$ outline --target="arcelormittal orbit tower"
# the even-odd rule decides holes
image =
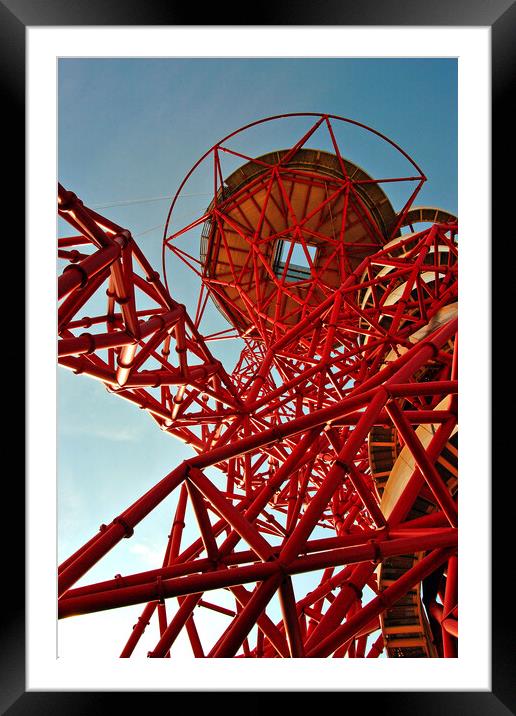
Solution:
[[[156,639],[149,658],[174,657],[174,644],[185,635],[196,657],[278,658],[331,657],[456,657],[458,652],[457,561],[457,218],[442,209],[416,204],[426,178],[416,162],[391,140],[356,121],[325,114],[272,116],[236,131],[207,151],[184,179],[171,205],[164,233],[163,256],[187,264],[200,291],[194,312],[186,309],[169,273],[158,274],[127,230],[88,208],[70,191],[59,187],[59,214],[74,228],[73,235],[59,240],[59,256],[68,264],[59,279],[59,364],[100,381],[114,394],[147,411],[160,428],[191,447],[192,454],[98,532],[59,566],[59,617],[64,618],[132,605],[142,605],[137,624],[128,623],[126,643],[119,646],[122,658],[141,653],[143,632],[154,628]],[[163,535],[163,560],[152,569],[81,586],[75,584],[118,543],[132,536],[141,521],[165,500],[170,500],[170,531]],[[390,152],[395,171],[374,176],[353,161],[346,138],[350,129]],[[178,200],[201,169],[209,174],[212,197],[204,211],[178,222]],[[253,131],[292,125],[302,119],[306,126],[290,146],[270,145],[265,153],[251,151]],[[210,347],[224,340],[242,348],[234,366],[215,358]],[[84,318],[81,310],[94,294],[105,294],[103,314]],[[213,333],[205,316],[211,303],[224,316],[228,327]],[[207,636],[200,625],[199,613],[216,614],[221,633]]]

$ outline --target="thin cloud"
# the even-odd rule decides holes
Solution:
[[[88,426],[84,425],[80,426],[64,424],[61,428],[61,432],[63,436],[75,437],[80,435],[90,437],[108,440],[116,442],[129,442],[135,440],[140,435],[141,431],[134,426]]]

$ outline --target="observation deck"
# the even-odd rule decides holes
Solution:
[[[255,325],[261,324],[262,332],[278,326],[289,329],[312,307],[316,306],[352,272],[366,256],[375,252],[389,240],[396,221],[396,213],[381,186],[356,164],[324,151],[302,148],[296,151],[286,150],[271,152],[246,163],[225,179],[224,187],[209,207],[210,219],[203,226],[200,251],[204,279],[210,285],[215,303],[230,323],[243,333],[257,337]]]

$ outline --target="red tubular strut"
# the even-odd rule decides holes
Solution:
[[[458,655],[457,469],[458,321],[458,227],[456,218],[442,209],[413,206],[426,177],[409,155],[388,138],[358,122],[328,114],[307,113],[266,118],[230,134],[205,153],[186,176],[172,202],[163,234],[163,276],[155,270],[129,231],[83,204],[75,194],[58,186],[58,214],[73,228],[57,242],[61,273],[58,279],[58,359],[60,366],[102,382],[111,393],[146,411],[161,430],[189,446],[191,454],[63,561],[58,570],[59,618],[142,604],[141,613],[120,653],[121,658],[132,657],[148,624],[158,636],[147,656],[173,659],[184,634],[197,658],[362,658]],[[76,583],[168,498],[171,503],[170,532],[164,543],[161,567],[74,588]],[[345,157],[340,135],[347,126],[376,137],[406,165],[400,175],[373,177]],[[259,158],[246,154],[242,140],[247,129],[302,120],[309,123],[284,151],[269,147]],[[183,221],[175,211],[196,169],[207,169],[212,197],[202,212]],[[191,312],[170,289],[165,268],[169,249],[173,260],[182,260],[200,285]],[[219,340],[241,351],[231,371],[217,359]],[[406,629],[422,635],[413,648],[404,630],[393,636],[391,617],[401,611]],[[210,325],[209,299],[229,323],[226,328]],[[421,582],[438,585],[439,600],[421,600]],[[395,186],[402,210],[396,213],[388,196]],[[215,636],[205,625],[206,616],[223,625]],[[226,177],[226,159],[243,164]],[[101,305],[91,316],[80,315],[83,307]]]

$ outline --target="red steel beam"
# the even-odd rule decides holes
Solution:
[[[456,527],[458,523],[458,512],[456,503],[453,499],[449,491],[416,434],[404,416],[402,411],[396,403],[392,402],[387,405],[386,408],[405,443],[415,459],[419,469],[438,503],[452,526]]]
[[[281,583],[279,587],[279,597],[283,618],[284,624],[289,646],[290,656],[294,658],[300,658],[304,657],[304,646],[299,624],[296,606],[296,600],[291,578],[287,576]]]
[[[440,616],[445,657],[456,655],[456,504],[433,465],[456,426],[456,398],[446,410],[430,410],[445,396],[457,395],[457,320],[451,319],[413,345],[413,337],[457,297],[456,250],[442,227],[436,225],[385,249],[373,246],[376,235],[384,242],[361,184],[374,185],[381,181],[406,181],[407,177],[349,182],[329,115],[313,115],[315,124],[285,156],[292,157],[319,125],[329,132],[346,180],[329,183],[317,173],[263,163],[263,173],[226,199],[219,147],[204,156],[213,158],[215,200],[210,211],[173,236],[179,236],[208,219],[226,253],[226,275],[217,277],[202,271],[207,288],[194,322],[171,295],[128,232],[87,208],[70,192],[59,189],[59,213],[84,235],[61,240],[60,247],[93,244],[98,250],[89,256],[69,253],[70,264],[60,281],[60,352],[62,365],[100,379],[113,392],[147,410],[162,429],[191,444],[198,453],[169,473],[61,565],[59,572],[59,617],[140,603],[147,603],[121,655],[130,656],[157,607],[161,637],[150,657],[165,658],[180,632],[186,630],[195,656],[205,655],[192,615],[204,592],[227,587],[236,599],[236,613],[208,657],[262,657],[365,656],[367,635],[378,628],[378,616],[447,558],[447,579]],[[180,485],[181,491],[161,568],[71,590],[72,585]],[[373,426],[393,426],[414,455],[417,466],[386,523],[368,467],[368,435]],[[209,295],[249,326],[241,358],[232,376],[213,358],[198,328]],[[293,237],[304,247],[313,280],[305,286],[275,275],[267,246]],[[383,592],[372,578],[377,563],[390,557],[435,550]],[[341,268],[337,289],[325,286],[306,246],[326,241],[329,224],[335,232],[333,210],[340,237],[329,238],[324,271],[334,262]],[[108,307],[104,317],[71,321],[78,310],[109,276]],[[425,500],[435,498],[440,512],[402,523],[422,489]],[[291,576],[323,572],[312,592],[296,602]],[[198,523],[198,537],[180,553],[188,496]],[[438,425],[430,445],[424,448],[411,426]],[[276,626],[264,611],[277,591],[283,620]],[[147,313],[137,310],[135,287],[161,307]],[[232,254],[230,230],[252,245],[247,254]],[[108,331],[74,337],[71,329],[105,323]],[[226,477],[220,490],[202,471],[216,465]],[[301,215],[294,200],[295,179],[307,190]],[[164,599],[177,597],[179,609],[167,625]],[[312,530],[327,527],[336,531],[337,537],[309,539]],[[358,228],[370,237],[344,247],[349,232]],[[379,596],[362,607],[361,590],[368,583]],[[399,225],[425,178],[421,172],[416,189],[397,219]],[[282,219],[274,228],[267,211],[269,202]],[[380,636],[366,656],[378,656],[384,644]],[[259,627],[255,649],[248,638],[254,625]],[[267,535],[285,536],[280,546],[270,544]],[[133,272],[133,259],[142,267],[145,279]],[[178,369],[167,358],[176,347]],[[260,219],[247,217],[246,202]],[[250,548],[234,551],[241,538]],[[430,365],[432,381],[420,377]],[[208,509],[220,517],[212,526]],[[289,308],[279,305],[284,296],[292,303]],[[107,349],[107,362],[95,353]],[[399,411],[394,399],[410,409]],[[252,593],[242,585],[257,583]]]
[[[148,582],[131,586],[122,586],[74,597],[72,592],[59,600],[59,618],[63,617],[129,605],[152,600],[198,593],[235,585],[265,580],[272,574],[285,573],[286,567],[279,556],[279,560],[269,561],[230,569],[224,568],[199,574],[163,579],[159,576]],[[360,562],[379,561],[385,558],[434,548],[455,546],[457,542],[457,530],[449,528],[432,535],[426,534],[386,541],[336,549],[304,556],[291,561],[288,567],[288,574],[297,574],[333,566]],[[207,569],[211,564],[210,560],[206,560]]]
[[[447,549],[436,549],[410,569],[391,586],[386,589],[365,606],[343,625],[334,630],[333,634],[329,635],[314,648],[306,653],[308,657],[321,657],[328,656],[343,643],[352,637],[373,618],[391,606],[409,590],[445,562],[450,553]]]

